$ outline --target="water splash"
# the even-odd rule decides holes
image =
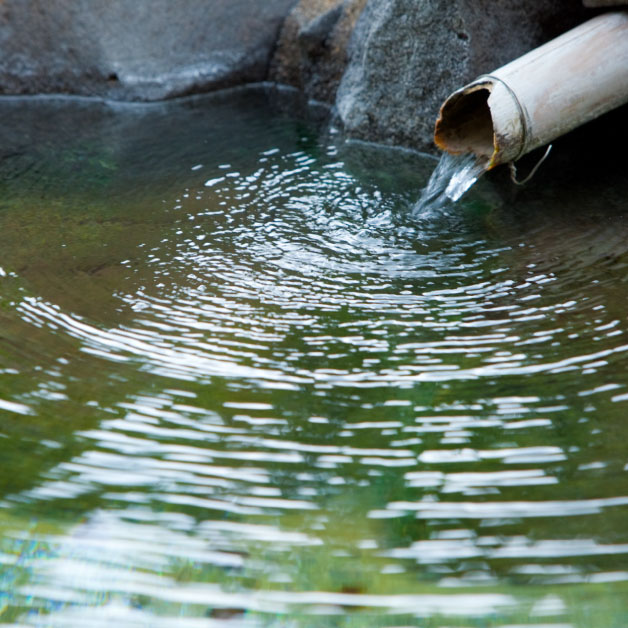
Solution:
[[[485,163],[475,155],[470,153],[459,155],[454,155],[444,152],[413,211],[413,215],[423,215],[441,207],[448,201],[457,202],[486,170]]]

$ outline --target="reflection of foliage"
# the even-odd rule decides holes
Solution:
[[[531,626],[546,625],[549,617],[553,623],[568,623],[575,628],[624,628],[627,617],[625,602],[628,591],[626,582],[584,586],[576,585],[531,586],[524,589],[493,585],[448,589],[417,581],[411,572],[397,574],[393,579],[381,572],[386,561],[358,548],[348,556],[340,552],[337,543],[301,547],[283,551],[272,544],[248,543],[240,538],[241,553],[245,559],[244,568],[226,568],[192,560],[176,560],[160,574],[166,587],[171,582],[184,586],[201,587],[206,584],[237,595],[234,599],[226,595],[224,604],[207,604],[170,601],[149,594],[118,591],[94,591],[72,603],[78,608],[88,605],[95,608],[113,600],[156,617],[232,619],[244,618],[254,626],[317,628],[322,625],[340,628],[383,628],[387,626],[419,626],[425,628],[438,628],[442,626],[496,628],[509,625]],[[16,623],[34,614],[44,617],[64,609],[66,603],[29,596],[30,587],[39,583],[34,565],[64,559],[59,547],[54,548],[54,538],[62,539],[65,531],[44,521],[37,524],[1,515],[0,524],[0,550],[4,556],[0,571],[0,623]],[[458,595],[497,595],[507,604],[465,616],[456,605]],[[311,605],[304,603],[290,604],[290,591],[297,594],[308,591],[320,592],[322,601],[327,593],[328,603],[318,606],[315,615]],[[452,614],[429,614],[421,604],[421,596],[440,598],[444,606],[451,595]],[[271,606],[274,591],[283,601],[274,612],[247,609],[246,601],[249,594]],[[336,539],[350,545],[369,535],[369,530],[356,529],[344,524]],[[395,609],[395,595],[418,596],[405,613]],[[368,595],[390,596],[389,606],[373,606]],[[241,608],[233,605],[235,599],[245,602]]]
[[[54,556],[54,550],[46,539],[62,533],[62,529],[58,524],[42,519],[38,521],[18,518],[0,510],[0,580],[0,624],[15,624],[26,613],[38,612],[29,604],[28,596],[21,593],[21,589],[31,583],[33,573],[32,564],[37,561],[42,562]]]
[[[317,628],[322,625],[340,628],[380,628],[391,626],[419,626],[425,628],[439,628],[443,626],[497,628],[504,626],[547,626],[548,618],[557,623],[567,622],[575,628],[623,628],[628,615],[624,602],[628,593],[628,584],[532,586],[526,588],[492,585],[446,589],[428,583],[418,582],[411,572],[396,574],[394,578],[381,572],[386,561],[362,550],[351,551],[349,556],[340,545],[327,544],[297,548],[284,552],[270,546],[253,543],[247,547],[247,567],[240,573],[188,561],[173,564],[173,573],[184,574],[183,582],[218,584],[222,590],[240,594],[239,600],[255,590],[257,599],[273,599],[273,592],[288,605],[275,613],[225,607],[232,616],[246,616],[254,625],[301,628]],[[502,600],[493,608],[489,602],[485,610],[465,615],[463,608],[456,608],[457,596],[496,596]],[[297,594],[310,591],[320,592],[320,604],[290,603],[290,592]],[[418,596],[405,613],[395,609],[396,595]],[[433,597],[439,598],[443,607],[452,607],[452,613],[432,613],[427,610]],[[146,602],[145,609],[166,611],[157,600]],[[210,606],[204,613],[209,616],[220,617],[221,606]],[[379,596],[380,606],[373,606],[367,596]],[[345,541],[349,541],[351,526],[344,523]],[[202,608],[186,608],[189,615],[198,615]],[[363,538],[363,530],[357,530],[353,542]],[[420,596],[426,596],[427,607],[422,608]],[[387,596],[390,606],[380,601]],[[318,608],[312,615],[312,605]]]

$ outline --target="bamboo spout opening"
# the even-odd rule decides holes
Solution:
[[[513,162],[534,149],[547,144],[576,127],[628,101],[628,11],[617,11],[600,15],[498,69],[483,75],[450,95],[441,107],[435,130],[434,141],[439,148],[452,154],[473,153],[488,170],[498,165]]]
[[[438,147],[448,152],[456,154],[465,153],[473,153],[480,157],[490,160],[494,152],[495,135],[492,116],[488,101],[491,94],[491,84],[485,83],[455,93],[443,104],[436,125],[434,140]]]

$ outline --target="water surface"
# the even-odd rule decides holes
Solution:
[[[628,624],[628,459],[625,442],[628,401],[628,205],[628,176],[605,163],[588,179],[571,163],[569,147],[523,192],[483,180],[463,200],[425,218],[411,212],[436,162],[428,157],[344,142],[314,115],[291,116],[261,90],[158,105],[127,106],[64,100],[3,100],[0,107],[0,622],[31,626],[299,626],[486,626],[619,627]]]

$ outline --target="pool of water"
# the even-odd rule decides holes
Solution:
[[[628,177],[623,166],[574,155],[574,141],[555,147],[552,162],[522,191],[488,177],[460,202],[418,218],[411,212],[436,162],[429,157],[344,141],[315,111],[295,116],[277,95],[254,89],[157,105],[120,105],[74,100],[4,99],[0,103],[0,623],[28,626],[224,626],[318,627],[485,626],[618,627],[628,625],[628,427]]]

